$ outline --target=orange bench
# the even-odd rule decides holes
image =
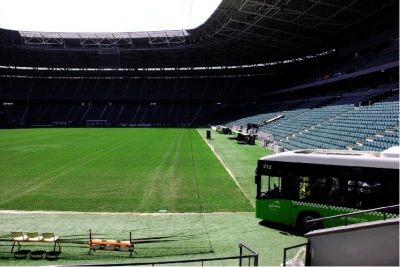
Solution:
[[[88,255],[91,251],[102,250],[113,251],[130,252],[130,258],[132,255],[132,251],[133,253],[134,246],[132,241],[131,232],[128,234],[130,234],[129,241],[116,240],[106,239],[92,239],[92,233],[90,228],[89,233],[89,240],[88,244],[90,249]]]
[[[61,247],[59,242],[59,238],[57,235],[56,237],[54,233],[42,233],[40,236],[38,232],[30,232],[26,233],[26,236],[23,232],[19,232],[13,231],[12,233],[11,231],[11,236],[13,243],[11,250],[11,253],[13,253],[14,248],[17,243],[18,247],[18,251],[19,251],[21,246],[20,242],[53,242],[54,246],[53,251],[55,251],[57,244],[59,248],[59,251],[61,251]]]

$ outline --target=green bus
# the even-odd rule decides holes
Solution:
[[[381,152],[368,152],[364,151],[309,149],[284,152],[260,158],[257,165],[255,179],[257,190],[255,204],[255,216],[264,220],[297,227],[303,230],[308,231],[319,228],[325,228],[354,223],[358,223],[383,219],[384,212],[371,212],[348,217],[346,222],[344,217],[324,221],[317,223],[307,223],[308,220],[349,213],[362,210],[395,205],[399,204],[399,161],[400,147],[396,146]],[[399,210],[397,208],[386,212],[386,218],[398,218]]]

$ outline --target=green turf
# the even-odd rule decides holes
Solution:
[[[101,129],[85,128],[81,129],[48,129],[10,130],[0,131],[0,152],[2,189],[0,193],[0,209],[35,210],[133,212],[157,212],[161,210],[176,212],[252,211],[252,207],[221,164],[195,129],[147,129],[142,128],[128,129],[117,128]]]
[[[236,141],[234,134],[230,135],[220,134],[212,130],[211,135],[211,139],[206,139],[210,146],[226,167],[232,174],[241,188],[248,198],[254,205],[254,201],[256,193],[256,187],[254,182],[255,170],[258,159],[267,155],[273,154],[273,152],[261,146],[259,141],[256,139],[256,145],[241,144]],[[199,132],[205,139],[206,135],[206,129],[199,129]]]
[[[283,248],[306,242],[304,238],[290,228],[269,227],[263,226],[258,219],[254,218],[253,213],[217,213],[187,214],[136,215],[128,214],[123,215],[109,214],[39,214],[35,213],[21,214],[8,214],[0,213],[0,222],[2,226],[0,230],[0,265],[42,265],[65,265],[78,264],[143,262],[167,260],[239,256],[239,242],[243,242],[259,253],[259,264],[263,266],[277,266],[283,261]],[[15,229],[53,231],[60,236],[61,250],[60,258],[56,261],[49,261],[45,259],[36,261],[30,259],[16,260],[10,252],[12,243],[10,239],[10,231]],[[104,251],[98,251],[88,255],[89,249],[86,243],[89,239],[89,229],[92,229],[93,238],[108,239],[129,239],[129,231],[132,231],[132,235],[135,246],[135,252],[130,259],[128,253]],[[22,243],[22,249],[52,251],[52,244]],[[233,266],[238,264],[238,260],[204,263],[209,266],[223,265]],[[189,265],[202,265],[198,261]]]
[[[255,218],[252,205],[255,193],[254,172],[258,158],[271,153],[258,145],[239,145],[227,135],[221,135],[212,131],[212,139],[205,139],[206,129],[21,129],[0,131],[0,145],[1,173],[0,210],[38,210],[81,211],[86,213],[5,213],[0,211],[0,266],[61,265],[96,263],[120,263],[233,256],[239,253],[238,242],[244,242],[260,254],[260,265],[278,265],[282,262],[283,248],[306,242],[305,238],[293,229],[275,225],[267,225]],[[53,231],[61,237],[62,253],[56,262],[44,260],[15,260],[10,252],[11,245],[10,234],[12,230],[29,231]],[[132,230],[136,253],[129,259],[127,253],[101,251],[88,255],[89,228],[93,230],[94,238],[126,239]],[[51,250],[51,244],[23,244],[24,248]],[[238,265],[237,260],[219,262],[208,262],[203,265]],[[134,214],[128,212],[150,212],[150,214]],[[113,214],[103,212],[125,212],[122,214]],[[233,178],[228,173],[224,166],[228,168]],[[160,215],[159,210],[168,211]],[[171,212],[182,212],[178,216]]]

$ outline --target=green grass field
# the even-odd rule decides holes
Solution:
[[[252,203],[255,195],[254,174],[257,159],[271,152],[259,146],[239,145],[227,136],[212,132],[212,139],[205,140],[206,129],[192,129],[182,128],[174,129],[122,128],[96,129],[90,128],[60,129],[20,129],[0,131],[1,186],[0,197],[0,265],[40,265],[125,262],[136,262],[190,258],[231,256],[238,255],[238,243],[243,242],[260,252],[260,265],[278,265],[282,260],[283,248],[301,243],[306,240],[291,229],[264,226],[254,216]],[[13,230],[42,232],[53,231],[60,236],[63,249],[58,262],[42,260],[15,260],[10,252],[11,245],[10,234]],[[100,251],[88,256],[87,242],[89,229],[93,229],[96,238],[126,239],[131,230],[136,245],[134,257],[130,258],[124,253]],[[52,246],[28,244],[29,249],[49,249]],[[211,262],[210,265],[236,265],[236,262]],[[59,211],[54,213],[46,213],[41,211]],[[11,214],[6,210],[18,210]]]
[[[174,212],[252,211],[252,206],[195,129],[99,129],[46,129],[8,130],[0,132],[2,170],[0,176],[3,189],[0,194],[0,209],[78,211],[113,212],[157,212],[161,210]]]

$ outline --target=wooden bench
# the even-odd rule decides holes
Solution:
[[[53,242],[54,244],[53,251],[55,251],[57,244],[60,252],[61,251],[61,247],[59,242],[59,238],[57,235],[56,237],[54,233],[42,233],[40,236],[38,232],[28,232],[25,234],[22,232],[11,232],[11,236],[13,243],[11,250],[11,254],[12,253],[14,252],[14,248],[17,243],[18,247],[18,251],[20,251],[21,246],[20,242]]]
[[[134,247],[132,240],[131,232],[129,232],[129,241],[116,240],[106,239],[92,239],[92,233],[90,228],[89,233],[89,240],[88,244],[90,249],[88,255],[91,251],[102,250],[113,251],[130,252],[130,256],[131,258],[132,254]]]

